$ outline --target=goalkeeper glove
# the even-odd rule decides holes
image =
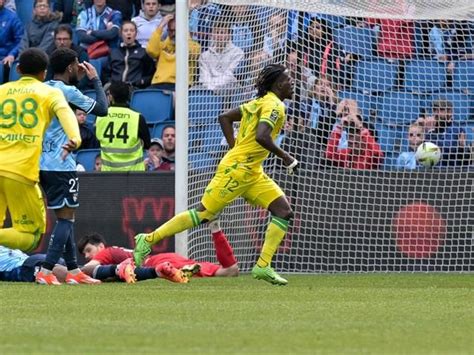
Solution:
[[[288,175],[292,175],[296,172],[298,163],[299,163],[298,160],[294,159],[292,163],[288,166],[286,167],[287,169],[287,173]]]

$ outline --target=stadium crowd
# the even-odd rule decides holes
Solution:
[[[273,62],[285,64],[296,84],[295,98],[288,105],[289,123],[278,139],[279,144],[288,147],[303,164],[361,169],[418,168],[413,152],[424,139],[436,143],[444,151],[440,166],[466,166],[472,163],[473,128],[472,93],[474,25],[472,21],[379,19],[347,17],[265,8],[251,5],[226,6],[199,0],[189,0],[189,74],[190,94],[204,100],[212,96],[220,101],[223,110],[254,95],[253,76],[266,64]],[[2,65],[3,82],[16,79],[15,67],[18,56],[27,48],[38,47],[50,55],[58,48],[69,48],[75,51],[80,62],[89,61],[96,69],[111,104],[110,88],[120,82],[128,84],[131,98],[128,107],[142,115],[150,134],[137,134],[147,148],[138,171],[173,170],[175,162],[174,95],[176,77],[174,0],[45,0],[23,1],[0,0],[0,18],[3,24],[0,33],[0,57]],[[100,145],[108,136],[96,137],[96,116],[76,109],[83,144],[78,154],[78,170],[101,170]],[[191,166],[199,166],[199,159],[205,159],[220,147],[215,140],[190,143],[190,147],[199,147],[197,157],[190,157]],[[87,95],[94,95],[93,84],[85,75],[76,86]],[[209,126],[209,131],[200,132],[205,136],[223,137]],[[143,103],[151,98],[153,105],[151,109]],[[190,137],[194,128],[190,112]],[[84,164],[81,158],[93,163]]]

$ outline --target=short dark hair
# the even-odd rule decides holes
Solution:
[[[54,31],[54,38],[60,32],[67,32],[69,35],[72,40],[73,34],[73,32],[71,26],[67,24],[60,24]]]
[[[58,49],[54,50],[50,57],[50,63],[53,74],[61,74],[65,72],[68,66],[76,61],[78,57],[76,52],[72,49],[63,47]]]
[[[174,125],[169,124],[169,125],[164,126],[162,130],[161,136],[161,140],[163,137],[164,131],[169,128],[173,128],[176,132],[176,129]]]
[[[21,53],[19,59],[18,65],[22,74],[31,75],[36,75],[46,70],[48,66],[48,57],[45,51],[41,49],[37,48],[28,48]]]
[[[34,0],[34,2],[33,6],[36,6],[37,4],[40,0]],[[45,0],[48,4],[49,5],[50,5],[50,1],[49,0]]]
[[[87,244],[98,245],[101,243],[106,244],[105,238],[100,234],[95,232],[92,232],[92,233],[85,235],[78,241],[77,246],[78,249],[81,254],[84,254],[84,250]]]
[[[120,103],[124,104],[129,102],[130,98],[131,90],[130,85],[124,82],[117,81],[113,81],[115,82],[112,82],[109,88],[110,95],[111,95],[116,103]]]
[[[122,31],[124,26],[128,24],[132,24],[134,26],[135,30],[137,30],[137,26],[135,22],[127,20],[126,20],[122,22],[120,29]]]

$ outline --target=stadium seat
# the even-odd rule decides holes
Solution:
[[[211,150],[218,146],[223,136],[218,120],[218,116],[221,114],[222,108],[222,101],[220,97],[215,95],[210,90],[192,89],[189,93],[189,135],[190,147],[198,145],[202,145],[206,147],[206,150]]]
[[[8,81],[15,81],[19,79],[20,78],[20,74],[18,73],[16,69],[18,65],[18,62],[16,61],[14,62],[13,62],[10,68]]]
[[[453,89],[462,91],[467,92],[474,95],[474,61],[460,61],[455,63],[453,77]]]
[[[432,103],[434,100],[445,99],[452,102],[454,111],[454,121],[468,121],[470,115],[471,109],[471,105],[472,101],[470,96],[462,93],[454,92],[448,92],[446,93],[442,93],[431,95],[428,100],[427,105],[428,112],[431,114]]]
[[[356,66],[355,79],[353,82],[353,87],[357,90],[364,93],[368,93],[381,92],[390,90],[394,87],[397,77],[398,67],[398,63],[391,63],[381,60],[376,61],[359,61]]]
[[[363,117],[364,121],[372,121],[372,116],[374,115],[374,111],[376,107],[375,102],[376,97],[369,95],[357,92],[349,91],[338,91],[338,97],[340,100],[345,99],[352,99],[356,101]]]
[[[419,117],[422,107],[421,100],[416,95],[405,92],[387,92],[382,96],[378,97],[376,107],[378,121],[386,124],[403,125],[407,125],[415,121]]]
[[[433,93],[446,88],[446,65],[435,60],[412,60],[407,63],[405,70],[405,90],[416,93]]]
[[[380,146],[386,157],[394,156],[401,152],[401,151],[404,146],[404,141],[407,134],[405,126],[398,125],[392,124],[387,124],[376,122],[375,127],[377,134],[377,139]]]
[[[101,153],[100,149],[82,149],[84,150],[79,150],[76,155],[76,162],[84,167],[87,172],[92,171],[94,171],[95,161],[97,155]]]
[[[148,124],[150,125],[172,119],[173,103],[173,98],[172,93],[164,92],[163,90],[153,89],[143,89],[141,90],[137,90],[132,93],[130,105],[131,108],[141,113],[145,118]]]
[[[356,54],[360,56],[365,58],[369,58],[373,56],[373,51],[375,44],[376,35],[376,31],[368,28],[362,28],[350,26],[334,30],[333,35],[335,41],[345,52],[350,53]]]
[[[175,121],[173,120],[167,120],[162,122],[151,124],[153,125],[149,125],[150,135],[151,138],[161,138],[162,136],[162,132],[164,128],[165,127],[170,125],[175,126]]]
[[[16,13],[25,27],[31,22],[33,14],[34,6],[34,1],[30,0],[17,0],[15,1],[16,5]]]

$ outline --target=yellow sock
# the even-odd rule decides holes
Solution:
[[[272,217],[271,221],[268,227],[265,235],[265,239],[260,256],[256,264],[261,267],[265,267],[271,264],[273,256],[278,248],[286,233],[288,228],[288,221],[281,218],[276,217]]]
[[[147,235],[146,240],[149,244],[155,244],[162,240],[175,234],[199,225],[201,221],[196,210],[192,208],[192,210],[185,211],[178,214],[155,230]]]
[[[27,252],[32,250],[36,248],[40,240],[40,235],[31,233],[23,232],[18,231],[13,228],[6,228],[4,229],[0,229],[0,245],[2,245],[12,249],[18,249]]]

